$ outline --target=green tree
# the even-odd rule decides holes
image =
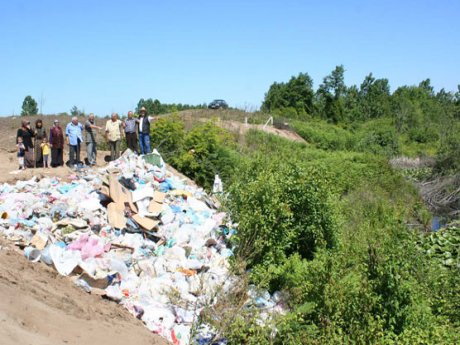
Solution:
[[[366,120],[368,119],[384,117],[390,115],[390,88],[388,79],[375,79],[371,72],[364,80],[360,87],[359,95],[360,97],[360,111],[362,118]]]
[[[151,106],[153,114],[157,114],[155,115],[162,113],[162,107],[161,102],[157,99],[156,98],[153,102],[152,107]]]
[[[293,117],[304,118],[308,115],[312,115],[314,110],[314,101],[313,81],[307,73],[300,73],[297,77],[292,76],[290,80],[286,83],[273,83],[266,94],[262,106],[262,110],[269,112],[275,112],[287,117]]]
[[[145,107],[147,111],[147,114],[151,115],[154,114],[154,101],[150,98],[146,100],[145,100],[142,98],[141,98],[138,103],[136,110],[136,113],[139,113],[139,110],[143,107]]]
[[[77,106],[74,105],[70,110],[71,117],[72,116],[83,116],[85,115],[84,111],[80,110]]]
[[[344,81],[344,69],[343,64],[335,68],[331,73],[331,74],[325,77],[317,92],[322,117],[323,117],[335,123],[341,122],[344,118],[345,110],[345,99],[346,87]]]
[[[22,105],[22,110],[21,115],[24,116],[33,115],[37,115],[38,113],[38,109],[37,102],[29,95],[25,97],[25,98]]]

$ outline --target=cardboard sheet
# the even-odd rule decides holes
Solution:
[[[157,217],[159,216],[163,206],[163,204],[157,202],[153,200],[152,200],[149,205],[148,212],[153,214],[156,218]]]
[[[158,203],[163,203],[165,198],[167,194],[166,193],[158,192],[160,191],[155,191],[153,195],[153,200]]]
[[[142,217],[136,214],[132,218],[144,229],[149,231],[155,228],[159,223],[160,222],[147,217]]]
[[[109,176],[109,183],[110,196],[115,203],[119,204],[124,205],[125,202],[128,202],[132,211],[137,213],[137,208],[132,199],[132,195],[131,191],[121,185],[118,180],[118,176],[113,174]]]
[[[124,207],[124,206],[125,205],[112,202],[112,203],[108,204],[107,208],[108,216],[108,221],[110,225],[112,227],[120,229],[125,227],[127,221],[123,213]]]

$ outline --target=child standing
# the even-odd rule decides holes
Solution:
[[[41,146],[42,153],[43,159],[43,167],[45,168],[49,168],[48,163],[50,152],[50,145],[48,142],[46,137],[44,137],[40,146]]]
[[[25,152],[25,146],[23,142],[23,138],[22,137],[18,137],[17,140],[17,155],[19,164],[19,168],[20,170],[24,170],[25,168],[24,160]]]

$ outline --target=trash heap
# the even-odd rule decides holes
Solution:
[[[147,328],[175,344],[203,343],[212,332],[205,326],[206,333],[191,339],[192,327],[196,327],[202,309],[214,303],[218,291],[229,291],[238,279],[230,275],[228,259],[233,253],[227,242],[234,232],[229,224],[225,224],[226,214],[217,211],[217,201],[192,184],[168,171],[160,155],[156,152],[146,156],[138,156],[128,150],[117,160],[98,170],[81,170],[66,181],[55,178],[33,178],[27,181],[17,181],[15,185],[0,184],[0,233],[24,249],[24,254],[30,261],[41,261],[56,268],[61,275],[71,276],[75,284],[91,293],[103,295],[120,303],[145,324]]]

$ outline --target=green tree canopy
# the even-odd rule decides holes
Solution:
[[[206,104],[200,105],[181,104],[181,103],[176,104],[174,103],[170,104],[162,103],[157,99],[153,100],[152,98],[145,99],[141,98],[138,103],[136,109],[136,113],[139,113],[140,108],[145,107],[149,115],[156,115],[177,112],[175,111],[180,111],[190,109],[199,109],[206,108]]]
[[[317,92],[321,114],[328,120],[337,123],[343,120],[345,112],[345,96],[347,88],[344,82],[344,69],[343,64],[335,68],[331,73],[331,74],[325,77]]]
[[[72,116],[83,116],[85,115],[84,111],[80,110],[77,106],[73,106],[70,110],[71,117]]]
[[[360,111],[362,119],[368,119],[384,117],[390,115],[390,87],[388,79],[375,79],[371,72],[364,80],[360,87],[359,96],[360,94]]]
[[[22,109],[21,116],[37,115],[38,113],[38,109],[37,102],[29,95],[25,97],[25,98],[22,105]]]
[[[314,99],[313,82],[310,76],[306,73],[300,73],[297,77],[292,76],[290,80],[286,83],[273,83],[266,94],[262,106],[262,110],[269,112],[276,111],[281,115],[287,117],[291,117],[304,118],[308,115],[312,115],[314,110]]]

